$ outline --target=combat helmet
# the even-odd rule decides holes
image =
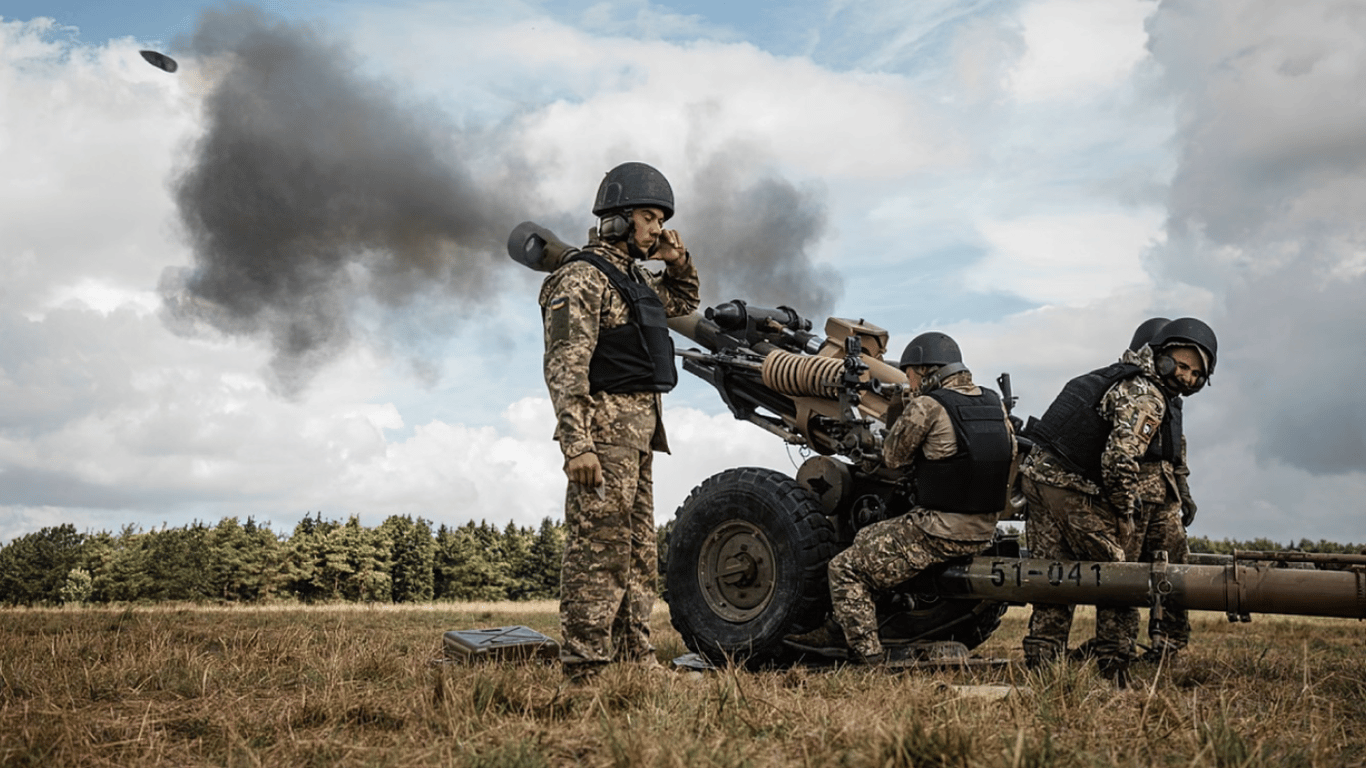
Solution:
[[[1200,390],[1213,374],[1217,360],[1217,338],[1211,327],[1199,319],[1186,317],[1173,320],[1161,327],[1148,343],[1158,354],[1154,360],[1158,374],[1165,378],[1170,377],[1174,371],[1174,363],[1169,355],[1159,354],[1166,348],[1178,346],[1193,346],[1199,350],[1206,364],[1205,374],[1187,394],[1192,394]]]
[[[914,338],[905,348],[900,360],[899,367],[903,370],[911,366],[939,366],[955,363],[962,363],[961,351],[957,343],[947,334],[932,331],[923,333]]]
[[[921,378],[919,391],[924,394],[938,388],[949,376],[968,370],[962,362],[961,352],[957,343],[948,335],[940,332],[925,332],[914,338],[903,351],[899,366],[903,372],[914,366],[930,366],[934,368]]]
[[[1133,352],[1137,352],[1145,345],[1149,344],[1159,330],[1172,321],[1164,317],[1153,317],[1143,322],[1136,328],[1128,348]]]
[[[599,217],[616,212],[643,207],[656,207],[664,211],[664,220],[671,218],[674,212],[674,196],[668,180],[655,167],[639,162],[628,162],[619,165],[607,172],[599,187],[592,210],[593,214]]]

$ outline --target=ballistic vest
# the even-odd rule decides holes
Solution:
[[[922,448],[913,468],[917,505],[944,512],[975,514],[998,513],[1004,510],[1012,462],[1012,442],[999,396],[993,390],[982,388],[979,396],[968,395],[942,387],[927,394],[945,408],[954,429],[958,450],[953,456],[939,459],[926,459]]]
[[[577,253],[570,258],[591,264],[605,275],[629,307],[629,318],[623,325],[599,331],[597,343],[589,366],[590,393],[604,392],[618,394],[641,392],[668,392],[676,385],[678,376],[674,361],[674,345],[668,329],[666,312],[662,300],[650,286],[634,276],[629,276],[599,254],[585,250]]]
[[[1183,430],[1182,418],[1183,402],[1181,397],[1176,396],[1167,398],[1167,411],[1158,432],[1140,461],[1146,463],[1163,461],[1174,464],[1179,455]]]
[[[1041,418],[1030,428],[1029,437],[1042,444],[1070,470],[1097,484],[1102,484],[1101,458],[1112,427],[1111,422],[1100,414],[1098,406],[1105,393],[1118,382],[1143,374],[1143,369],[1135,364],[1118,362],[1075,378],[1069,381]],[[1172,408],[1167,408],[1159,433],[1165,435],[1169,431]],[[1159,447],[1159,452],[1179,451],[1179,444],[1173,448]]]

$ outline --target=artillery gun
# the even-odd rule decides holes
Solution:
[[[890,407],[909,387],[905,374],[884,359],[889,332],[862,319],[829,318],[822,336],[811,332],[811,323],[790,307],[762,308],[734,300],[670,321],[671,328],[705,348],[679,351],[685,370],[711,384],[737,419],[747,420],[810,453],[793,478],[766,468],[729,469],[698,484],[678,510],[669,543],[664,585],[673,623],[690,649],[714,661],[737,660],[753,666],[792,661],[801,654],[783,644],[783,637],[819,626],[830,608],[826,563],[850,544],[860,528],[907,513],[914,505],[914,492],[904,472],[886,467],[881,450]],[[975,648],[996,629],[1009,602],[950,593],[922,579],[878,595],[880,634],[889,645],[950,640]],[[996,558],[1017,558],[1022,554],[1017,535],[1001,534],[986,552]],[[1024,507],[1021,495],[1013,493],[1003,516],[1017,518]],[[998,380],[1008,407],[1013,403],[1007,374]]]
[[[681,351],[684,369],[712,385],[736,418],[746,420],[812,453],[792,477],[768,469],[742,468],[725,471],[699,484],[678,510],[669,544],[665,584],[672,622],[690,649],[715,662],[739,661],[751,667],[796,660],[801,654],[782,643],[785,636],[817,627],[830,608],[826,570],[828,559],[849,545],[860,528],[910,511],[915,496],[902,471],[887,468],[880,451],[890,403],[908,388],[904,374],[881,358],[887,350],[887,332],[863,320],[829,318],[823,337],[811,333],[810,324],[791,308],[757,308],[737,299],[670,322],[673,329],[706,349]],[[1240,551],[1231,556],[1193,556],[1191,564],[1168,563],[1163,552],[1151,563],[1071,562],[1030,558],[1015,533],[1000,533],[984,553],[933,568],[878,597],[879,632],[888,647],[949,640],[973,648],[991,636],[1007,606],[1038,602],[1149,607],[1157,611],[1175,602],[1189,609],[1223,611],[1233,620],[1248,621],[1252,612],[1366,618],[1366,556]],[[1024,497],[1013,487],[1001,519],[1025,519]],[[996,379],[1008,409],[1015,404],[1008,373]],[[1032,447],[1027,438],[1017,436],[1020,458]]]
[[[664,587],[672,622],[689,648],[718,664],[735,662],[755,667],[796,661],[802,654],[783,643],[784,636],[808,631],[821,623],[831,608],[826,569],[829,559],[850,545],[859,529],[911,511],[915,494],[903,472],[886,467],[881,452],[890,407],[909,387],[905,374],[886,360],[888,332],[862,319],[829,318],[821,334],[813,333],[811,323],[790,307],[765,308],[734,300],[670,321],[670,327],[702,348],[679,351],[685,370],[712,385],[733,414],[810,453],[793,477],[773,470],[751,467],[728,469],[698,484],[677,511],[668,547]],[[1366,556],[1256,552],[1173,565],[1160,556],[1152,563],[1106,563],[1039,560],[1023,550],[1017,534],[1000,532],[984,553],[933,568],[877,597],[879,632],[886,646],[953,640],[973,649],[992,634],[1008,606],[1037,602],[1162,608],[1175,601],[1189,609],[1225,611],[1232,620],[1247,621],[1252,612],[1366,618]],[[507,247],[513,260],[548,272],[573,249],[530,221],[513,230]],[[1013,474],[1002,520],[1025,519],[1026,509]],[[1008,410],[1015,402],[1007,373],[996,380]],[[1029,440],[1016,434],[1020,458],[1031,448]]]

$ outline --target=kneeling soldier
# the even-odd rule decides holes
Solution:
[[[889,468],[907,467],[915,488],[915,505],[908,514],[860,529],[850,547],[830,560],[828,572],[835,621],[808,633],[787,638],[789,646],[819,652],[848,645],[856,662],[879,663],[886,658],[879,636],[873,592],[897,586],[934,564],[980,553],[993,541],[998,517],[1004,509],[1015,448],[1013,432],[999,394],[974,384],[956,341],[941,332],[927,332],[910,341],[899,362],[911,386],[900,415],[893,420],[884,445],[884,458]]]

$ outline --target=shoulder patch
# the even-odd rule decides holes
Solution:
[[[550,317],[550,341],[561,341],[569,337],[569,321],[568,298],[564,296],[557,296],[552,299],[548,306]]]
[[[1150,415],[1146,415],[1138,422],[1135,433],[1140,436],[1149,440],[1156,434],[1157,430],[1161,423],[1159,419],[1157,419]]]

